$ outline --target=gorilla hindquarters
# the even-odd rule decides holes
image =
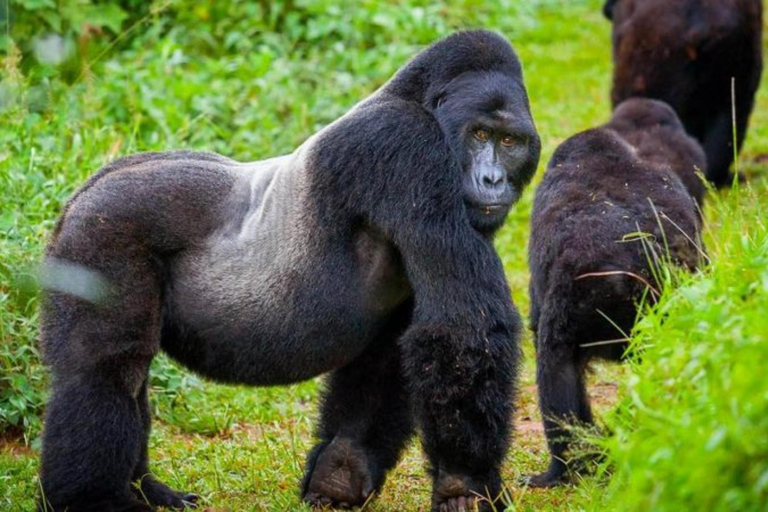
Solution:
[[[142,154],[120,159],[101,170],[68,202],[47,249],[46,264],[79,268],[105,286],[104,296],[95,301],[67,286],[51,286],[42,309],[41,345],[53,375],[53,392],[46,416],[41,469],[42,494],[48,511],[139,511],[162,505],[178,508],[192,505],[196,496],[172,491],[151,477],[146,453],[150,422],[147,404],[148,365],[160,349],[202,375],[219,381],[259,385],[285,384],[331,371],[322,402],[317,444],[309,455],[301,496],[314,505],[359,506],[378,490],[418,425],[433,476],[433,510],[452,510],[466,505],[478,494],[496,501],[501,491],[500,468],[508,442],[511,396],[516,374],[518,318],[491,238],[537,167],[540,145],[530,114],[519,61],[507,42],[490,32],[474,31],[452,35],[418,55],[379,90],[289,155],[244,165],[217,155],[185,152]]]

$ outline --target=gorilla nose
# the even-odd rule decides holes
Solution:
[[[469,201],[476,207],[493,210],[494,208],[505,209],[511,202],[513,192],[507,179],[505,170],[501,167],[497,165],[481,165],[474,167],[471,180],[468,184],[466,191]]]
[[[504,179],[503,174],[493,175],[485,174],[482,179],[484,185],[491,188],[495,188],[503,184]]]

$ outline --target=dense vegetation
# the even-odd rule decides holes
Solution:
[[[524,63],[532,108],[544,145],[542,168],[555,146],[571,134],[604,121],[609,113],[608,91],[611,66],[607,22],[600,17],[600,0],[554,0],[438,3],[415,0],[388,2],[361,0],[346,5],[326,0],[234,2],[63,0],[7,0],[0,9],[0,191],[0,510],[30,510],[36,487],[36,454],[47,381],[36,352],[37,296],[35,273],[47,236],[66,198],[98,167],[117,156],[137,151],[187,147],[215,151],[245,161],[287,152],[381,84],[418,49],[457,28],[488,27],[511,39]],[[643,359],[628,366],[597,366],[592,379],[593,397],[614,436],[595,445],[607,454],[606,463],[578,486],[548,491],[528,490],[516,484],[519,477],[544,468],[547,456],[536,410],[532,350],[528,340],[517,418],[518,432],[505,468],[511,510],[764,510],[768,504],[768,389],[763,372],[768,348],[768,82],[762,87],[741,165],[751,179],[747,185],[708,194],[706,244],[712,262],[708,269],[668,291],[657,309],[644,319],[635,337]],[[305,451],[310,445],[317,381],[286,388],[246,389],[206,383],[161,357],[153,367],[153,404],[158,418],[152,440],[154,468],[172,486],[196,491],[216,510],[300,510],[296,490]],[[532,195],[529,189],[496,241],[518,306],[527,313],[525,246]],[[369,511],[423,510],[430,492],[416,443]]]

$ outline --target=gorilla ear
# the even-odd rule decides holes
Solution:
[[[616,4],[618,0],[606,0],[606,1],[603,7],[603,13],[604,15],[607,19],[612,20],[613,18],[613,13],[615,5]]]

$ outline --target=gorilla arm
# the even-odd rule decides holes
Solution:
[[[495,498],[500,490],[499,469],[507,448],[512,395],[516,371],[518,319],[512,306],[501,264],[490,241],[468,230],[433,230],[430,236],[407,241],[401,245],[409,278],[414,288],[416,304],[413,323],[402,339],[406,374],[411,386],[418,419],[424,435],[424,447],[431,460],[439,488],[442,480],[457,477],[472,491]]]

